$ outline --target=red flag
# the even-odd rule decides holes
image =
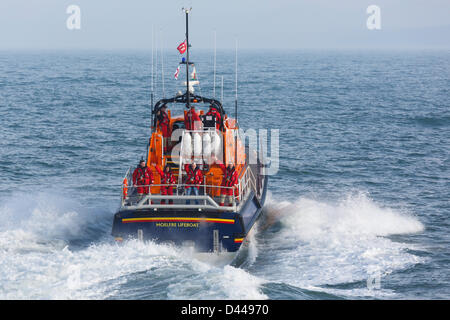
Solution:
[[[177,50],[181,53],[179,54],[183,54],[186,51],[187,47],[186,40],[180,44],[177,48]]]

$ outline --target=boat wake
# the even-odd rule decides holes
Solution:
[[[286,201],[279,202],[270,197],[266,206],[266,218],[263,223],[264,235],[260,237],[259,252],[265,252],[259,256],[262,265],[266,264],[265,259],[271,264],[259,271],[255,267],[254,272],[268,281],[285,284],[305,289],[325,292],[341,296],[361,297],[370,296],[391,296],[396,294],[388,289],[389,274],[408,268],[424,260],[409,251],[417,248],[413,244],[394,241],[391,236],[405,234],[418,233],[424,231],[424,226],[417,218],[410,214],[383,207],[376,203],[365,193],[350,194],[339,201],[331,203],[305,197],[301,197],[292,202]],[[379,286],[374,291],[373,282]]]
[[[0,211],[2,218],[0,221],[0,232],[8,232],[15,231],[25,233],[41,241],[49,241],[60,240],[67,241],[79,239],[86,239],[86,231],[90,228],[95,228],[97,232],[104,224],[104,218],[109,215],[108,210],[92,208],[88,209],[77,202],[62,195],[45,193],[41,192],[36,194],[13,194],[7,201],[3,201],[0,205]]]
[[[9,200],[0,204],[0,214],[2,218],[0,226],[0,258],[1,262],[0,299],[106,299],[110,298],[127,299],[259,299],[268,298],[258,290],[261,281],[242,269],[228,265],[223,266],[202,262],[195,258],[195,253],[183,248],[133,240],[129,240],[117,245],[110,234],[110,218],[114,211],[104,212],[92,209],[86,210],[73,201],[60,196],[44,194],[36,195],[15,195]],[[109,221],[106,225],[100,221]]]
[[[260,221],[250,238],[250,242],[242,247],[244,254],[240,262],[230,265],[220,266],[199,261],[192,252],[182,248],[132,240],[117,244],[112,240],[109,221],[113,211],[101,211],[84,208],[72,200],[59,196],[40,195],[16,196],[0,204],[0,257],[1,263],[0,299],[231,299],[324,298],[319,293],[330,294],[334,297],[395,297],[395,292],[389,289],[390,275],[422,262],[425,258],[414,255],[411,250],[420,250],[410,243],[394,241],[393,235],[422,232],[425,228],[418,219],[410,214],[383,207],[362,193],[350,195],[337,202],[329,202],[303,197],[290,201],[280,201],[272,197],[268,199],[265,219]],[[380,276],[380,289],[368,289],[367,279],[373,276]]]

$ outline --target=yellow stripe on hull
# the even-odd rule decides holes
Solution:
[[[126,223],[147,222],[198,222],[217,223],[234,224],[235,220],[233,219],[206,218],[179,217],[148,217],[146,218],[128,218],[122,219],[122,223]]]

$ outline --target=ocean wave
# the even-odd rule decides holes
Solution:
[[[428,115],[426,116],[416,116],[412,118],[413,121],[422,126],[427,127],[444,127],[449,125],[450,121],[450,116],[440,115]]]
[[[328,202],[304,197],[300,197],[294,201],[278,201],[274,197],[269,197],[264,229],[267,235],[265,241],[261,241],[263,248],[259,248],[261,258],[264,262],[264,254],[270,257],[270,265],[259,271],[255,270],[257,275],[271,281],[284,283],[306,289],[317,290],[345,296],[372,296],[389,297],[393,294],[389,289],[372,291],[367,288],[366,280],[375,275],[384,280],[392,272],[411,267],[422,262],[424,258],[415,255],[410,252],[414,245],[395,241],[389,238],[393,235],[419,233],[425,230],[424,225],[412,214],[392,209],[376,203],[366,193],[354,193],[344,197],[339,201]],[[354,283],[360,283],[356,288],[344,289],[331,288],[330,285]]]
[[[3,200],[0,206],[0,213],[2,217],[0,221],[0,232],[20,231],[34,236],[36,240],[40,241],[60,239],[63,240],[70,240],[85,237],[84,233],[87,227],[95,225],[103,218],[107,216],[108,212],[104,210],[93,211],[93,209],[87,209],[75,200],[71,199],[66,195],[56,193],[42,192],[31,193],[21,192],[16,192],[10,196],[7,200]]]
[[[115,243],[109,233],[110,223],[105,224],[112,216],[111,212],[94,213],[92,209],[85,208],[75,201],[60,195],[41,192],[33,194],[16,193],[0,205],[0,213],[3,218],[0,222],[0,255],[2,276],[0,280],[0,299],[104,299],[113,298],[130,299],[140,294],[139,298],[152,299],[263,299],[268,297],[261,292],[262,280],[237,267],[218,265],[198,260],[195,253],[182,248],[150,242],[142,242],[135,240],[127,240],[120,244]],[[131,293],[126,290],[128,282],[132,283],[136,277],[142,280],[143,288],[137,283]],[[251,263],[257,255],[254,246],[249,249],[252,254]],[[149,287],[158,288],[157,292],[149,291]],[[81,241],[83,245],[70,245]]]

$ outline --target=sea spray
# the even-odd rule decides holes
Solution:
[[[375,273],[385,276],[396,270],[401,270],[422,262],[422,258],[414,255],[409,252],[413,245],[391,241],[388,236],[398,234],[418,233],[424,231],[424,225],[411,214],[384,207],[376,203],[366,193],[358,193],[345,196],[339,201],[332,202],[300,197],[293,201],[277,201],[273,197],[269,197],[266,212],[265,225],[266,241],[262,241],[259,255],[262,260],[270,258],[271,265],[263,270],[255,270],[256,274],[268,280],[305,288],[326,290],[328,286],[361,281],[360,287],[355,294],[354,289],[342,290],[341,295],[358,295],[373,294],[365,287],[366,279]],[[328,293],[337,293],[330,289]],[[384,294],[390,294],[388,289]]]
[[[21,194],[13,194],[8,200],[4,200],[0,205],[0,214],[2,218],[0,221],[0,231],[8,231],[17,230],[34,235],[38,240],[52,240],[59,239],[68,240],[87,237],[84,233],[88,227],[95,226],[100,233],[105,232],[98,229],[104,225],[101,221],[111,214],[106,210],[101,208],[97,209],[93,208],[88,209],[84,207],[77,201],[61,194],[44,192],[37,193]]]

